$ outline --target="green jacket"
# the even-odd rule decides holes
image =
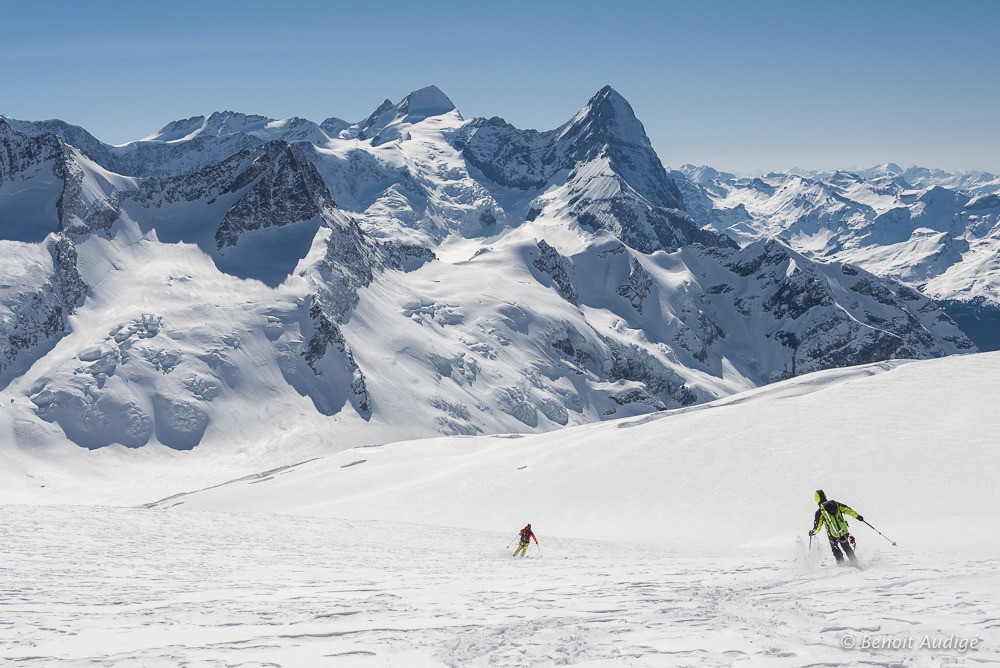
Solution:
[[[831,500],[821,504],[815,515],[814,526],[810,534],[815,536],[825,524],[829,537],[834,538],[841,538],[847,535],[849,531],[848,523],[844,517],[845,513],[855,518],[859,517],[858,513],[846,505]]]

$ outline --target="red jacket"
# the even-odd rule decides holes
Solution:
[[[528,540],[534,539],[536,545],[538,542],[529,525],[528,524],[525,528],[520,531],[520,541],[526,543],[530,541]]]

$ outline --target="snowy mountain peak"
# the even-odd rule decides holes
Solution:
[[[589,101],[588,106],[595,107],[603,105],[612,105],[627,108],[630,113],[631,108],[627,100],[610,85],[605,85]]]
[[[558,140],[567,146],[568,154],[576,161],[589,161],[603,153],[607,153],[612,162],[616,163],[616,170],[628,179],[633,168],[649,176],[650,172],[665,177],[662,164],[654,151],[642,125],[627,100],[609,86],[605,86],[566,124],[558,130]],[[680,198],[671,196],[667,206],[681,208]]]
[[[879,178],[893,178],[904,174],[904,169],[896,163],[887,163],[878,165],[865,169],[859,171],[858,173],[861,177],[870,179]]]
[[[34,137],[49,134],[59,137],[63,142],[81,150],[99,161],[107,157],[108,153],[107,147],[87,131],[81,127],[56,119],[40,121],[23,121],[0,115],[0,126],[4,125],[11,130],[25,136]],[[0,132],[4,131],[1,126]]]
[[[435,86],[429,86],[409,93],[399,102],[394,104],[387,99],[363,121],[357,126],[361,137],[373,139],[375,146],[396,139],[401,125],[418,123],[429,118],[440,116],[454,112],[458,120],[463,120],[454,105],[448,97]]]
[[[18,120],[5,115],[0,115],[0,131],[7,132],[16,132],[31,136],[40,134],[44,132],[43,127],[52,124],[59,124],[68,125],[61,121],[56,121],[52,120],[46,121],[31,122]]]
[[[169,142],[189,140],[199,136],[209,136],[220,137],[228,135],[246,133],[256,129],[261,129],[273,120],[259,115],[251,115],[230,111],[217,111],[208,116],[197,116],[172,122],[165,126],[160,130],[141,141],[150,141]]]
[[[736,180],[736,175],[726,172],[721,172],[709,166],[703,165],[684,164],[677,170],[686,178],[697,184],[704,186],[709,185],[716,181],[731,180]]]
[[[676,184],[667,173],[628,101],[609,86],[604,86],[573,119],[559,130],[558,140],[565,148],[565,155],[578,164],[598,159],[606,160],[613,172],[649,205],[664,211],[674,211],[683,218],[687,216],[684,210],[683,196]],[[694,241],[698,230],[689,228],[690,234],[683,235],[687,242]],[[666,243],[658,231],[664,248],[675,247],[673,242],[685,243],[679,239]],[[707,237],[698,241],[713,245]],[[653,227],[661,228],[666,223],[659,223]],[[675,220],[670,226],[680,223]]]
[[[444,114],[456,110],[455,104],[437,87],[432,85],[411,92],[405,96],[399,104],[399,108],[402,113],[411,118],[420,117],[424,118]]]
[[[208,118],[204,129],[200,134],[219,137],[236,134],[243,134],[262,129],[272,122],[272,119],[259,115],[250,115],[229,111],[213,112]]]
[[[764,237],[779,236],[810,257],[855,264],[879,276],[898,280],[935,300],[983,350],[1000,349],[996,323],[1000,322],[1000,293],[997,289],[997,241],[1000,237],[1000,213],[989,198],[1000,193],[1000,180],[981,172],[948,172],[938,169],[889,163],[858,170],[770,174],[762,179],[701,178],[695,170],[684,171],[689,183],[683,185],[685,200],[697,204],[688,208],[697,221],[744,243]]]
[[[590,99],[586,106],[564,128],[562,135],[567,136],[577,132],[586,131],[585,134],[595,134],[607,140],[612,135],[628,141],[645,145],[649,145],[644,128],[626,99],[609,85],[604,87]]]
[[[843,186],[849,184],[859,183],[864,182],[862,178],[853,172],[841,170],[837,170],[829,177],[829,181],[832,183]]]
[[[341,132],[349,128],[352,124],[349,122],[337,117],[330,117],[320,122],[320,128],[332,136],[337,136]]]
[[[179,140],[189,136],[201,130],[204,126],[207,120],[206,116],[202,115],[174,121],[166,125],[158,131],[140,141],[161,141],[166,142]]]
[[[360,125],[363,129],[379,128],[384,127],[398,119],[404,119],[408,122],[417,122],[424,119],[456,111],[456,107],[448,97],[436,86],[430,86],[409,92],[397,104],[388,99],[384,100]]]

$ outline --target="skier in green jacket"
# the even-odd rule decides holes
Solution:
[[[850,534],[847,521],[844,517],[845,513],[863,522],[863,517],[849,507],[836,501],[827,499],[823,490],[817,490],[814,495],[814,499],[819,506],[815,514],[813,529],[809,533],[810,537],[817,534],[825,524],[832,551],[838,564],[843,562],[845,553],[850,564],[858,567],[858,562],[852,546],[853,538]]]

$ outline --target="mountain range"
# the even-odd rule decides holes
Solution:
[[[919,167],[904,168],[889,164],[858,171],[773,173],[753,178],[741,178],[706,167],[685,166],[679,169],[690,201],[701,203],[698,221],[743,243],[773,236],[818,260],[852,263],[880,276],[896,279],[934,299],[984,351],[1000,349],[1000,178],[984,172],[951,173]]]
[[[175,121],[140,141],[112,147],[67,122],[0,119],[0,400],[9,407],[0,423],[10,442],[37,447],[211,449],[222,454],[276,452],[311,444],[336,449],[422,436],[535,431],[698,404],[811,371],[898,358],[930,358],[975,351],[991,341],[975,328],[997,308],[997,194],[984,176],[872,174],[777,174],[746,180],[705,168],[665,169],[628,102],[609,86],[600,90],[573,118],[552,131],[521,130],[498,118],[464,119],[445,94],[433,86],[381,104],[363,121],[275,119],[226,111]]]

